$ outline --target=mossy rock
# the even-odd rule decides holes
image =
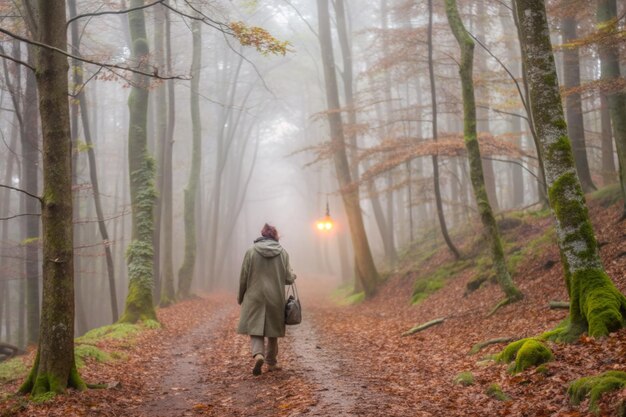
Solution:
[[[537,366],[548,362],[553,359],[553,355],[550,349],[544,344],[537,339],[527,338],[510,343],[498,356],[496,361],[500,362],[511,363],[509,370],[513,373],[518,373],[523,371],[532,366]]]
[[[499,384],[495,383],[493,383],[488,386],[486,390],[486,394],[490,397],[500,401],[506,401],[510,400],[510,398],[502,389]]]
[[[24,378],[28,374],[28,369],[20,357],[16,357],[1,363],[0,364],[0,383],[5,383],[13,381]]]
[[[598,405],[598,401],[604,393],[621,389],[626,387],[626,372],[620,371],[608,371],[601,374],[594,376],[580,378],[570,383],[568,390],[568,394],[570,398],[570,402],[575,405],[580,404],[588,396],[590,400],[589,405],[590,410],[597,413],[599,410]]]
[[[75,347],[74,351],[75,355],[75,359],[77,368],[82,368],[85,364],[85,359],[90,358],[101,363],[109,362],[112,358],[109,354],[92,345],[84,344]]]
[[[465,386],[469,386],[474,384],[474,377],[472,373],[468,371],[466,371],[458,374],[454,379],[454,383]]]

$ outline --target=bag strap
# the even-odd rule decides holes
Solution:
[[[293,294],[296,300],[300,300],[299,299],[297,288],[295,282],[292,284],[290,284],[287,290],[287,299],[291,292],[292,295]]]

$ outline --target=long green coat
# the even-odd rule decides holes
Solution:
[[[238,302],[241,306],[241,314],[237,333],[259,336],[272,337],[283,337],[285,333],[284,313],[285,303],[284,289],[285,285],[292,284],[296,278],[290,267],[288,254],[277,241],[266,238],[261,238],[256,240],[253,246],[246,252],[241,269]]]

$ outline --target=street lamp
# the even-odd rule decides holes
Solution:
[[[317,229],[322,232],[329,232],[334,227],[334,223],[330,215],[329,210],[329,205],[327,200],[326,208],[326,212],[325,216],[317,221],[316,224]]]

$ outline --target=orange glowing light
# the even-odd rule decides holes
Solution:
[[[330,215],[329,210],[328,204],[327,202],[326,210],[326,214],[323,218],[319,219],[316,223],[316,227],[319,231],[324,232],[328,232],[333,229],[334,225],[334,223]]]

